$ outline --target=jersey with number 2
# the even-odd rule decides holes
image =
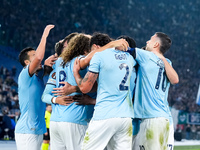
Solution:
[[[96,53],[90,62],[89,71],[94,73],[98,73],[98,85],[97,96],[94,114],[92,119],[95,120],[102,120],[112,118],[123,118],[121,117],[134,118],[132,100],[135,83],[130,80],[136,79],[136,75],[134,67],[136,63],[135,61],[130,54],[117,50],[113,49],[106,49],[105,51]]]

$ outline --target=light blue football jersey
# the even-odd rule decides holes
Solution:
[[[20,74],[18,80],[18,88],[19,102],[21,115],[16,125],[15,129],[15,133],[28,134],[43,134],[46,132],[46,128],[45,119],[44,119],[46,107],[45,103],[42,102],[41,98],[44,88],[44,84],[42,78],[42,76],[37,76],[35,73],[31,78],[28,71],[28,66],[24,68],[23,69]]]
[[[166,99],[165,104],[166,105],[168,112],[169,116],[168,120],[169,118],[169,122],[171,126],[173,124],[173,120],[170,108],[169,109],[169,104],[167,100],[168,98],[168,94],[169,88],[166,89],[165,97],[165,101]],[[169,82],[168,84],[170,84]],[[168,61],[169,63],[169,60]]]
[[[91,106],[83,105],[76,105],[76,103],[75,102],[67,106],[65,106],[57,104],[53,104],[52,107],[51,121],[62,122],[69,122],[83,125],[87,125],[88,117],[88,112],[90,112],[91,108]],[[62,58],[59,58],[56,62],[56,87],[60,87],[64,85],[58,83],[61,82],[65,81],[74,86],[77,86],[75,79],[73,75],[73,68],[76,57],[69,62],[63,67],[63,63]],[[83,78],[87,71],[87,69],[84,69],[79,72]],[[75,93],[70,94],[71,96],[76,95],[81,95],[82,93],[75,92]]]
[[[121,118],[125,117],[129,118],[133,118],[134,116],[132,100],[133,95],[133,91],[135,84],[130,80],[136,78],[135,68],[134,67],[136,63],[135,61],[129,53],[127,53],[111,48],[112,49],[107,49],[104,51],[96,53],[93,57],[90,62],[89,71],[94,73],[98,73],[98,86],[96,104],[94,109],[95,109],[92,120],[101,120],[111,118]]]
[[[165,69],[164,66],[164,62],[160,59],[153,53],[148,51],[136,48],[136,60],[139,65],[138,71],[137,74],[137,79],[135,93],[134,106],[134,110],[135,118],[147,118],[164,117],[169,119],[169,113],[167,104],[167,98],[166,94],[168,94],[168,90],[170,85],[170,83],[166,75]]]
[[[56,88],[56,70],[54,70],[56,69],[52,70],[52,72],[51,72],[47,81],[47,83],[44,90],[42,97],[42,101],[49,104],[53,104],[51,101],[54,96],[53,92],[52,94],[53,88]]]

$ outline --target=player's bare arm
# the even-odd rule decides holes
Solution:
[[[177,84],[179,82],[179,78],[177,73],[172,66],[171,66],[163,55],[157,52],[153,52],[164,62],[166,74],[171,84]]]
[[[89,96],[85,94],[81,95],[75,95],[73,98],[74,102],[77,102],[76,105],[95,105],[96,103],[96,99],[94,99]]]
[[[128,42],[124,39],[120,39],[118,40],[112,41],[104,46],[98,49],[99,50],[92,51],[85,57],[80,59],[80,65],[81,69],[85,69],[89,64],[89,63],[93,56],[96,52],[100,52],[109,48],[118,47],[122,47],[122,49],[126,51],[127,50],[129,46]]]
[[[75,92],[79,92],[80,91],[78,87],[79,86],[73,86],[67,82],[59,82],[59,84],[64,84],[64,86],[59,88],[53,88],[54,91],[51,92],[54,93],[55,96],[62,95],[68,95]]]
[[[48,36],[51,29],[54,28],[54,25],[47,25],[45,29],[44,30],[41,40],[38,46],[34,55],[35,55],[33,60],[31,62],[29,66],[29,74],[32,75],[33,75],[40,66],[42,61],[44,57],[46,44],[46,40]]]
[[[82,93],[86,93],[90,92],[98,76],[98,74],[90,72],[87,72],[87,73],[83,79],[81,77],[79,73],[80,67],[79,59],[77,58],[75,61],[73,70],[75,79],[77,84],[79,88]]]

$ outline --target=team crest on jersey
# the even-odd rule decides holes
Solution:
[[[164,63],[160,58],[157,62],[157,64],[160,68],[164,68]]]
[[[52,78],[55,79],[56,79],[56,73],[55,71],[52,75]]]

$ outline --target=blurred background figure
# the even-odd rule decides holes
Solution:
[[[2,107],[2,110],[1,108],[3,116],[2,121],[0,124],[0,139],[4,138],[3,139],[5,140],[14,139],[14,133],[15,125],[15,121],[8,116],[9,112],[9,108],[7,106],[3,106],[5,107]]]
[[[50,141],[50,133],[49,132],[50,120],[52,109],[52,108],[51,104],[47,104],[45,114],[45,119],[47,131],[44,135],[43,137],[42,150],[48,150]]]
[[[189,140],[190,140],[191,128],[192,127],[188,124],[186,128],[186,139]]]

